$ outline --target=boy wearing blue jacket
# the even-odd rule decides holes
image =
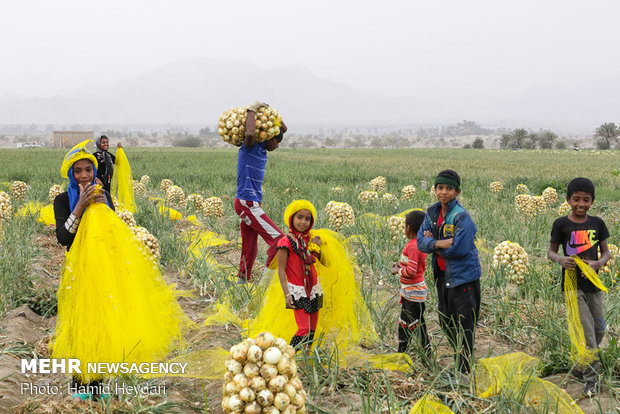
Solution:
[[[480,286],[481,267],[476,246],[474,242],[477,229],[469,214],[456,199],[460,192],[460,176],[452,170],[444,170],[439,173],[435,181],[435,193],[439,202],[429,207],[423,223],[418,232],[418,247],[421,252],[432,253],[432,263],[438,298],[438,310],[440,324],[454,349],[460,348],[460,352],[455,355],[457,365],[461,373],[470,374],[474,347],[474,332],[479,314],[481,297]]]

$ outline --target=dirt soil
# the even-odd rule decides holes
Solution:
[[[201,412],[220,413],[221,389],[223,381],[186,378],[175,378],[153,381],[157,386],[165,386],[165,399],[156,394],[141,399],[133,398],[114,399],[106,402],[86,402],[73,400],[67,391],[70,376],[61,374],[21,374],[20,358],[32,358],[33,352],[39,358],[50,358],[47,344],[56,322],[56,317],[45,318],[36,314],[25,304],[6,314],[0,321],[0,412],[76,413],[81,412],[140,412],[152,410],[156,412]],[[190,350],[197,350],[220,346],[227,347],[240,336],[238,328],[225,326],[207,327],[203,323],[209,302],[197,294],[190,297],[182,297],[178,300],[186,313],[198,326],[187,337]],[[56,243],[54,233],[50,231],[36,241],[43,252],[34,267],[37,285],[56,289],[64,255],[64,248]],[[586,414],[614,411],[613,402],[604,392],[599,398],[591,400],[582,396],[583,384],[565,374],[547,378],[568,392]],[[342,388],[337,392],[326,390],[314,404],[334,413],[349,412],[360,412],[362,404],[359,394],[347,392],[346,385],[342,383]],[[518,350],[508,348],[503,339],[491,336],[483,325],[477,332],[476,352],[478,357],[495,356]],[[398,373],[393,373],[393,386],[396,393],[404,397],[424,390],[424,379],[415,374],[408,376]],[[177,289],[196,291],[186,278],[168,271],[165,276],[169,283],[177,283]],[[434,312],[430,310],[429,330],[436,340],[441,335]],[[439,354],[445,351],[446,357],[439,360],[442,365],[450,363],[448,347],[439,347]],[[45,390],[49,386],[58,386],[62,393],[51,394]],[[231,251],[225,251],[221,260],[239,260],[231,257]]]

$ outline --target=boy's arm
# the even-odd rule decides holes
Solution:
[[[594,270],[598,270],[602,267],[610,260],[611,256],[607,241],[608,240],[601,240],[600,243],[601,257],[597,260],[584,260],[584,262],[591,266]]]
[[[280,282],[283,292],[285,296],[285,301],[287,308],[294,306],[293,302],[293,298],[288,289],[288,285],[286,275],[286,266],[288,258],[288,250],[285,248],[280,248],[278,251],[278,273]]]
[[[245,129],[245,134],[244,143],[247,148],[249,148],[253,146],[255,142],[255,138],[254,135],[256,127],[256,118],[254,110],[247,109],[247,115]]]
[[[575,261],[572,257],[568,256],[561,256],[558,254],[559,244],[557,243],[550,243],[550,245],[547,253],[547,257],[552,261],[560,264],[564,268],[569,270],[573,270],[576,265]]]
[[[440,252],[441,256],[448,258],[456,258],[466,256],[471,250],[472,243],[474,244],[476,229],[475,225],[468,213],[462,213],[455,219],[455,234],[452,240],[452,245],[446,248]]]
[[[425,253],[434,253],[434,247],[436,240],[431,237],[425,237],[424,234],[425,231],[431,231],[431,224],[430,219],[428,214],[426,214],[425,218],[418,232],[417,237],[417,244],[419,250]]]

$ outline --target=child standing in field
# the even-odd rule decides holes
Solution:
[[[167,285],[152,258],[131,230],[114,212],[109,193],[100,193],[95,181],[98,163],[95,157],[84,148],[89,140],[74,146],[65,157],[61,167],[61,175],[69,180],[68,191],[57,196],[54,202],[57,239],[67,250],[58,292],[58,315],[54,335],[51,342],[52,358],[77,358],[83,368],[91,363],[147,363],[159,361],[168,355],[182,337],[182,328],[191,323],[177,302],[173,288]],[[75,398],[87,399],[98,398],[103,392],[101,381],[107,373],[91,372],[83,369],[82,373],[74,373],[71,388]]]
[[[476,246],[474,242],[477,229],[469,214],[456,199],[460,192],[461,181],[458,174],[450,169],[439,172],[435,180],[435,193],[439,202],[429,207],[423,223],[418,232],[418,248],[424,253],[433,253],[432,262],[438,298],[438,310],[440,324],[448,338],[451,345],[456,351],[456,363],[460,372],[468,375],[471,371],[474,347],[474,333],[479,313],[481,296],[480,285],[481,267]]]
[[[430,356],[431,349],[424,316],[427,288],[424,278],[427,254],[420,252],[417,245],[417,235],[426,214],[422,211],[412,211],[405,216],[405,235],[410,240],[404,249],[399,263],[394,263],[391,274],[400,276],[400,302],[402,306],[398,329],[398,352],[404,352],[408,349],[411,336],[415,333],[418,337],[426,355]]]
[[[289,233],[277,242],[278,254],[278,273],[280,282],[285,298],[286,307],[294,310],[295,321],[298,328],[290,343],[293,347],[303,342],[312,342],[318,321],[318,311],[322,307],[323,293],[314,264],[321,254],[320,249],[321,241],[320,237],[315,237],[310,240],[309,232],[313,226],[316,215],[315,207],[308,200],[295,200],[285,209],[284,220],[289,226]]]
[[[597,394],[599,387],[599,362],[595,352],[603,338],[605,331],[605,325],[603,305],[603,293],[582,272],[576,265],[575,259],[571,256],[576,255],[596,271],[605,265],[610,257],[607,241],[609,234],[607,227],[601,218],[588,215],[588,211],[595,199],[595,192],[593,183],[588,178],[575,178],[568,184],[566,200],[570,204],[571,212],[568,216],[556,219],[553,224],[548,254],[548,258],[562,266],[562,288],[566,283],[567,271],[576,271],[576,292],[579,317],[583,330],[586,348],[593,351],[592,356],[593,361],[584,367],[577,366],[572,372],[575,376],[585,381],[584,392],[588,395]],[[562,245],[564,256],[558,254],[559,245]],[[600,260],[598,256],[599,249],[601,254]]]

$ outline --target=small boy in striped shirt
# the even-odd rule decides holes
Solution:
[[[418,210],[414,210],[406,215],[405,222],[405,235],[410,240],[404,249],[399,263],[394,263],[392,269],[392,275],[399,275],[401,284],[400,293],[402,306],[398,329],[398,352],[406,352],[412,335],[417,335],[426,354],[429,358],[431,354],[431,348],[424,317],[425,303],[427,295],[427,288],[424,277],[427,254],[420,251],[417,245],[417,233],[425,218],[425,212]]]

